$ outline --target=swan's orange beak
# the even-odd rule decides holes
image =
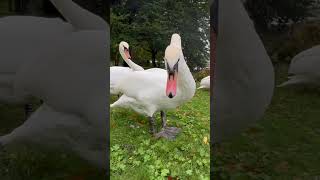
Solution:
[[[128,58],[126,59],[131,59],[130,53],[128,49],[125,48],[124,52],[126,57]]]
[[[176,63],[176,64],[173,68],[172,70],[169,65],[167,65],[167,69],[168,75],[166,89],[166,95],[170,98],[174,98],[172,97],[176,96],[177,87],[178,71],[178,63]]]

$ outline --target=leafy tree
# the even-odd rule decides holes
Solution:
[[[270,30],[271,22],[277,22],[280,30],[287,26],[287,23],[291,22],[295,23],[303,20],[307,17],[311,15],[310,9],[314,4],[316,0],[258,0],[246,0],[245,5],[246,9],[248,10],[251,17],[254,21],[256,26],[259,30]]]
[[[111,16],[112,51],[114,60],[117,60],[118,43],[122,40],[127,41],[132,49],[134,49],[134,59],[141,59],[143,60],[138,62],[147,66],[150,59],[153,67],[158,67],[163,66],[163,53],[166,47],[170,42],[171,35],[174,33],[178,33],[181,35],[184,49],[184,54],[188,64],[192,69],[205,67],[209,59],[208,41],[209,31],[209,10],[207,0],[179,0],[175,1],[165,0],[139,0],[135,1],[131,0],[123,0],[112,7]]]

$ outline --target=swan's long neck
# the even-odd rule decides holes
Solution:
[[[126,57],[123,51],[123,50],[120,49],[122,48],[119,48],[120,54],[123,59],[128,65],[132,70],[137,71],[141,71],[145,69],[140,66],[136,64],[131,60]]]
[[[187,98],[192,97],[193,97],[194,94],[196,89],[196,84],[194,79],[186,62],[182,51],[181,41],[181,37],[177,34],[173,34],[171,38],[170,46],[173,46],[179,49],[180,52],[178,68],[178,76],[177,83],[178,89],[182,92],[181,95],[187,97]]]
[[[84,9],[75,3],[71,0],[50,0],[53,5],[54,5],[67,21],[73,25],[77,30],[107,30],[108,26],[108,24],[100,17]]]
[[[187,96],[193,96],[195,92],[196,88],[196,84],[194,79],[186,62],[184,58],[184,56],[182,51],[181,49],[180,56],[180,60],[178,66],[178,71],[179,73],[177,81],[178,88]]]

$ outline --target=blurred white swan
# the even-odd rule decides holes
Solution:
[[[200,81],[200,87],[197,89],[210,89],[210,76],[208,76],[204,78]]]
[[[320,45],[318,45],[306,50],[301,52],[294,57],[291,61],[289,68],[288,74],[289,74],[288,78],[289,80],[279,85],[278,87],[282,87],[290,85],[308,84],[313,85],[319,86],[320,84]]]
[[[20,48],[18,53],[29,55],[24,57],[25,63],[21,62],[11,65],[9,63],[6,69],[14,71],[15,65],[19,66],[13,81],[14,93],[19,97],[34,96],[43,100],[45,103],[20,126],[7,135],[0,137],[0,143],[5,147],[15,143],[30,143],[39,144],[62,149],[72,151],[84,159],[96,165],[101,168],[106,168],[107,141],[108,142],[106,129],[107,125],[106,99],[107,95],[105,90],[107,81],[105,68],[107,64],[106,60],[110,53],[109,48],[110,38],[109,25],[101,18],[82,8],[70,0],[50,0],[69,22],[65,24],[62,20],[42,18],[38,19],[34,17],[34,23],[38,20],[43,20],[42,23],[49,23],[53,20],[56,24],[52,23],[50,33],[40,34],[39,38],[45,38],[41,41],[28,39],[25,28],[29,31],[32,31],[30,21],[21,21],[21,27],[26,27],[15,29],[12,27],[7,27],[9,31],[20,32],[22,40],[36,42],[35,49],[29,49],[33,45],[28,44],[26,50],[31,51],[29,54]],[[41,33],[44,27],[34,26],[40,28],[34,30]],[[64,27],[69,27],[69,31],[65,30]],[[38,37],[34,33],[34,38]]]
[[[217,46],[217,57],[214,71],[214,76],[215,83],[213,87],[213,117],[212,121],[213,125],[213,142],[219,142],[226,138],[236,134],[261,118],[270,102],[273,94],[274,84],[274,73],[271,61],[260,39],[255,30],[253,25],[240,0],[221,0],[219,3],[219,19]]]

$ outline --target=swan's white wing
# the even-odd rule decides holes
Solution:
[[[167,73],[166,70],[157,68],[153,68],[143,71],[135,71],[130,74],[130,76],[128,76],[122,79],[118,86],[115,88],[122,93],[125,94],[129,97],[136,98],[142,98],[146,99],[151,98],[156,95],[159,96],[165,96],[165,89],[167,77]]]
[[[90,162],[95,164],[101,168],[105,168],[106,159],[101,157],[106,157],[106,144],[107,140],[106,135],[103,130],[98,130],[105,127],[101,126],[97,126],[89,122],[85,119],[74,115],[58,112],[52,108],[44,104],[34,113],[20,126],[7,135],[0,137],[0,143],[5,146],[8,146],[16,144],[34,144],[43,145],[49,147],[58,148],[61,150],[71,150],[76,153],[81,157]]]
[[[218,142],[234,134],[238,133],[252,123],[260,119],[270,102],[273,93],[274,85],[274,74],[272,65],[262,43],[254,29],[252,24],[244,8],[239,0],[224,0],[220,1],[219,22],[219,32],[217,44],[217,56],[215,74],[215,78],[213,106],[213,114],[214,112],[213,125],[214,141]]]
[[[133,72],[133,70],[127,67],[113,66],[111,67],[110,68],[110,94],[117,94],[116,90],[115,89],[116,85],[120,82],[121,79],[129,75],[129,73]]]
[[[145,115],[152,116],[154,112],[160,109],[168,109],[176,107],[177,102],[168,98],[165,92],[167,76],[167,72],[163,69],[154,68],[143,71],[134,71],[128,76],[122,79],[120,83],[117,85],[115,89],[123,94],[116,102],[111,105],[111,107],[118,107],[132,108],[137,112]]]

